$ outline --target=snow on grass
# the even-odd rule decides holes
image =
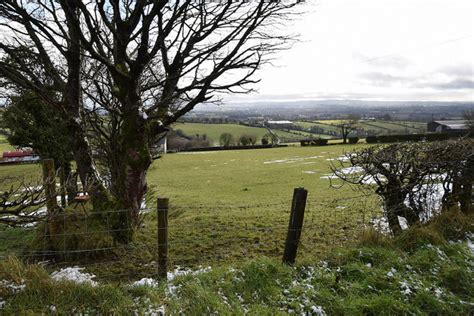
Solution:
[[[0,288],[6,289],[8,291],[14,294],[24,290],[26,286],[24,283],[25,282],[22,278],[19,284],[8,280],[0,280]]]
[[[474,243],[472,241],[474,238],[474,234],[472,233],[467,236],[467,245],[472,254],[474,255]]]
[[[205,151],[201,152],[179,152],[176,154],[185,155],[199,155],[214,154],[218,152],[219,151]]]
[[[375,230],[376,230],[381,233],[386,234],[390,234],[390,230],[387,218],[384,216],[381,217],[373,218],[370,222]],[[408,224],[406,218],[398,216],[398,220],[402,230],[409,229]]]
[[[51,278],[56,281],[72,281],[76,283],[83,283],[88,284],[92,286],[97,286],[97,282],[92,279],[95,278],[95,275],[87,273],[81,272],[84,268],[79,267],[75,266],[71,267],[64,268],[58,271],[56,271],[51,274]]]
[[[307,157],[291,157],[286,159],[282,159],[267,161],[263,162],[263,164],[281,164],[285,163],[290,164],[288,163],[293,163],[305,160],[324,158],[321,156],[309,156]]]
[[[337,179],[339,178],[335,175],[328,175],[324,176],[321,176],[320,179]]]
[[[131,286],[143,286],[152,287],[156,287],[159,285],[157,280],[150,278],[143,278],[139,280],[132,283]]]
[[[196,276],[211,271],[211,267],[206,267],[195,270],[188,269],[184,269],[177,267],[171,272],[167,272],[167,279],[168,283],[165,291],[168,296],[173,297],[177,296],[180,290],[181,286],[173,284],[176,278],[189,275]],[[136,281],[131,284],[132,287],[137,286],[157,287],[160,285],[160,281],[155,279],[149,278],[143,278],[137,281]]]
[[[183,269],[179,267],[178,267],[172,272],[168,272],[167,277],[168,281],[172,281],[178,277],[189,275],[191,275],[195,276],[201,274],[206,273],[211,271],[211,267],[200,267],[199,269],[195,270],[187,269]]]

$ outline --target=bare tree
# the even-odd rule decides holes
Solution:
[[[139,207],[147,189],[146,174],[151,162],[150,147],[156,138],[167,132],[168,126],[200,103],[216,101],[216,93],[247,93],[252,91],[251,85],[258,81],[254,75],[262,65],[270,61],[274,53],[289,47],[291,36],[284,34],[284,24],[294,12],[295,3],[264,1],[253,2],[165,1],[137,0],[98,0],[94,1],[72,0],[3,0],[0,4],[0,24],[9,34],[0,45],[0,53],[7,58],[0,62],[0,76],[13,85],[33,90],[64,114],[75,140],[73,149],[81,180],[90,188],[96,205],[114,205],[131,210],[121,222],[130,222],[136,226],[139,222]],[[107,191],[98,173],[86,132],[85,117],[92,117],[91,126],[104,144],[109,156],[107,163],[110,170],[111,186]],[[25,63],[17,52],[26,49],[36,63]],[[50,98],[44,91],[57,91],[57,98]],[[131,236],[125,236],[127,242]],[[37,78],[48,78],[42,81]]]
[[[343,183],[358,184],[364,190],[373,191],[372,185],[376,186],[375,193],[379,195],[383,201],[385,215],[388,221],[390,229],[395,235],[401,232],[401,228],[398,217],[404,217],[409,225],[413,225],[422,220],[426,220],[438,212],[456,205],[464,212],[469,213],[472,209],[471,201],[472,195],[474,147],[474,140],[467,139],[463,140],[426,143],[405,143],[386,146],[374,146],[347,153],[342,161],[332,166],[332,170],[337,178],[342,179]]]
[[[357,130],[357,125],[356,127],[357,121],[355,120],[351,120],[349,121],[345,121],[338,125],[339,129],[340,128],[342,139],[343,137],[343,143],[346,144],[348,136],[354,131]]]

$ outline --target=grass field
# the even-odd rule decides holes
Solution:
[[[215,146],[219,146],[219,141],[221,133],[229,133],[233,135],[236,140],[241,136],[245,134],[250,135],[255,135],[257,138],[257,144],[260,144],[263,136],[269,132],[264,128],[252,127],[236,124],[214,124],[192,123],[178,123],[173,126],[174,129],[183,131],[186,135],[193,136],[197,134],[202,135],[206,134],[208,138],[212,140]],[[307,137],[309,133],[304,133],[298,134],[275,130],[275,131],[284,143],[289,140],[301,139]]]
[[[374,199],[364,200],[362,204],[350,201],[336,201],[357,194],[346,187],[338,190],[330,188],[329,180],[324,178],[330,171],[330,159],[340,156],[343,151],[354,148],[336,145],[325,147],[293,147],[261,150],[190,153],[168,155],[152,167],[149,173],[149,183],[156,186],[159,195],[169,197],[172,208],[172,233],[173,238],[178,240],[191,237],[195,238],[206,237],[205,243],[194,242],[188,245],[180,245],[180,249],[177,253],[189,255],[190,262],[201,264],[218,259],[222,261],[242,259],[263,254],[270,256],[281,256],[287,225],[293,189],[297,187],[305,187],[309,192],[306,220],[309,229],[303,234],[304,240],[302,254],[309,257],[325,251],[332,245],[341,243],[350,238],[360,227],[360,221],[379,214],[379,209],[374,206]],[[184,231],[179,227],[191,227]],[[206,252],[210,249],[214,250],[210,253]],[[196,258],[197,253],[203,254]]]
[[[314,314],[321,309],[330,314],[422,314],[427,313],[453,315],[472,313],[472,253],[460,242],[446,242],[459,239],[462,230],[444,228],[447,221],[464,229],[469,228],[462,218],[450,215],[432,224],[433,228],[414,227],[395,240],[388,240],[380,235],[360,235],[370,224],[370,217],[380,216],[380,206],[375,196],[359,197],[360,193],[349,188],[333,189],[325,177],[329,173],[331,161],[346,151],[367,146],[366,144],[317,147],[291,147],[270,149],[168,154],[153,163],[147,176],[153,196],[148,206],[153,210],[145,215],[143,225],[132,244],[99,261],[82,256],[59,265],[26,266],[14,259],[0,260],[0,279],[11,283],[0,284],[4,313],[13,314],[23,311],[27,314],[46,313],[74,314],[79,312],[110,314],[150,313],[165,309],[169,314],[285,314],[289,313]],[[196,272],[151,286],[130,286],[130,282],[156,276],[156,241],[157,231],[155,205],[156,196],[170,197],[169,232],[169,256],[171,270],[177,266],[193,268]],[[280,265],[288,224],[292,193],[294,187],[304,187],[309,190],[301,243],[299,247],[296,268]],[[1,231],[0,255],[15,254],[20,255],[34,239],[35,230],[18,228]],[[97,286],[52,280],[50,274],[63,266],[79,266],[96,275]],[[1,175],[23,175],[33,177],[41,175],[39,165],[0,166]],[[25,287],[17,292],[10,289],[17,284]],[[441,237],[446,231],[456,234]]]
[[[6,138],[2,135],[0,135],[0,155],[5,151],[9,151],[14,149],[8,142]]]
[[[395,134],[418,133],[422,133],[426,132],[427,124],[422,122],[402,121],[393,121],[371,120],[359,120],[356,124],[357,128],[362,129],[366,131],[377,135],[382,134]],[[347,121],[343,120],[319,120],[321,121],[307,122],[297,122],[298,125],[308,128],[312,126],[317,126],[324,129],[328,131],[334,131],[339,132],[339,128],[336,126]]]
[[[314,260],[336,245],[342,245],[358,233],[370,218],[380,214],[375,197],[351,200],[345,198],[359,194],[346,187],[339,189],[330,188],[330,181],[324,177],[330,173],[330,159],[338,157],[346,150],[352,150],[353,146],[334,145],[323,147],[293,147],[269,149],[168,154],[154,163],[149,170],[148,179],[151,191],[155,193],[149,205],[153,210],[156,196],[170,198],[170,258],[172,265],[192,266],[238,262],[263,256],[278,258],[282,255],[288,224],[293,188],[304,187],[309,191],[305,220],[305,224],[299,256],[302,260]],[[153,211],[145,217],[144,228],[139,232],[133,250],[124,255],[125,265],[122,261],[89,269],[99,276],[108,277],[123,274],[128,264],[143,266],[142,270],[134,270],[133,277],[151,272],[144,264],[154,260],[156,243],[156,215]],[[33,178],[41,176],[39,165],[0,166],[3,175],[23,174]],[[21,254],[22,242],[32,241],[33,231],[28,231],[29,237],[17,230],[11,230],[10,240],[22,236],[15,241],[13,251],[7,246],[2,247],[5,254],[11,252]],[[355,147],[366,146],[362,144]]]

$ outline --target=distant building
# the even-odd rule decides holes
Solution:
[[[443,121],[432,121],[427,124],[427,131],[430,132],[439,132],[437,133],[446,132],[458,132],[467,131],[468,127],[465,121],[463,120],[445,120]]]
[[[288,124],[292,124],[292,122],[287,120],[283,120],[275,121],[270,120],[266,122],[269,124],[281,125]]]

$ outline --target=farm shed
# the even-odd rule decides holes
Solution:
[[[445,120],[441,121],[432,121],[427,124],[427,131],[430,132],[454,132],[467,131],[468,128],[466,122],[463,120]]]

